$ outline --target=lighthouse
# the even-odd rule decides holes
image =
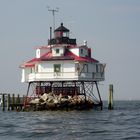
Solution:
[[[78,100],[75,102],[82,101],[82,105],[80,104],[77,106],[87,106],[91,103],[92,107],[96,106],[100,106],[102,109],[102,101],[99,90],[98,85],[99,82],[104,81],[105,77],[105,73],[104,71],[105,65],[97,60],[91,56],[91,48],[89,48],[86,41],[84,41],[83,45],[77,45],[76,39],[70,37],[70,30],[68,29],[62,24],[52,32],[52,30],[50,27],[50,37],[46,46],[41,46],[36,49],[36,56],[32,59],[26,62],[21,65],[22,72],[22,76],[21,81],[28,84],[26,97],[25,104],[30,104],[31,100],[42,97],[44,94],[49,95],[51,92],[55,97],[60,97],[67,100],[67,106],[71,100]],[[95,97],[95,91],[96,90],[97,94]]]

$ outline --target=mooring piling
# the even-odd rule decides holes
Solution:
[[[12,94],[12,99],[11,110],[14,110],[15,100],[15,94]]]
[[[23,98],[19,96],[21,95],[17,94],[17,96],[14,94],[4,93],[0,93],[0,102],[1,110],[3,111],[7,110],[8,111],[13,110],[17,110],[18,111],[22,110],[23,106]]]
[[[11,98],[9,93],[7,96],[7,108],[8,112],[10,109],[11,99],[10,101]]]
[[[20,97],[18,93],[16,100],[16,104],[20,104]]]
[[[109,87],[109,95],[108,104],[108,108],[109,110],[113,110],[114,106],[113,108],[113,84],[110,84]]]
[[[2,110],[5,111],[5,94],[2,94]]]

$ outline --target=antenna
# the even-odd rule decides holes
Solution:
[[[53,32],[55,29],[55,12],[58,12],[59,10],[59,8],[57,7],[54,9],[50,9],[49,5],[48,7],[47,5],[48,11],[52,12],[53,18]]]

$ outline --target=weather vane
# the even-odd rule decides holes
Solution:
[[[55,12],[58,12],[59,10],[59,8],[57,7],[54,9],[52,9],[48,6],[47,5],[48,11],[52,12],[53,18],[53,32],[55,29]]]

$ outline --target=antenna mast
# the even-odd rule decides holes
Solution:
[[[52,12],[53,18],[53,32],[55,29],[55,12],[58,12],[59,10],[59,8],[51,9],[49,8],[51,7],[48,7],[48,11]]]

